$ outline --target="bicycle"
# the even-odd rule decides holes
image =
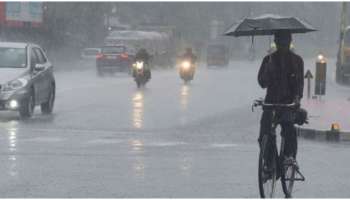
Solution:
[[[259,190],[261,198],[274,198],[276,182],[279,175],[281,179],[282,188],[286,198],[291,198],[295,180],[296,181],[305,181],[305,177],[300,172],[296,162],[289,163],[285,162],[284,148],[285,142],[285,138],[281,134],[281,141],[280,152],[278,155],[276,140],[276,130],[277,126],[281,123],[276,115],[276,110],[281,109],[291,109],[295,108],[295,104],[268,104],[261,100],[255,100],[252,106],[252,111],[254,111],[254,107],[260,106],[264,108],[270,108],[272,111],[272,127],[270,135],[265,133],[260,143],[259,164],[258,172]]]

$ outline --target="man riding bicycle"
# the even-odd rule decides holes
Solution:
[[[265,57],[261,65],[258,75],[258,82],[261,87],[267,90],[265,100],[266,103],[275,104],[288,104],[295,103],[298,109],[300,106],[300,100],[303,96],[304,78],[303,76],[304,72],[304,68],[303,59],[289,49],[292,39],[291,33],[286,31],[280,31],[274,34],[274,40],[276,45],[277,51]],[[282,109],[275,112],[279,117],[283,118],[281,125],[282,130],[281,133],[285,138],[285,146],[284,153],[287,157],[286,162],[292,162],[296,163],[297,145],[297,139],[296,130],[294,126],[293,111],[289,109]],[[271,132],[272,122],[273,110],[268,108],[264,108],[260,124],[260,134],[258,140],[260,144],[264,134],[268,134]]]

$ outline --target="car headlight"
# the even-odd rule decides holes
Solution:
[[[28,82],[26,79],[20,78],[21,79],[17,79],[9,82],[7,84],[3,85],[2,90],[3,91],[5,92],[10,91],[16,90],[22,88],[26,86]]]

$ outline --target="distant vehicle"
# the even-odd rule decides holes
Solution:
[[[186,84],[192,80],[193,80],[195,71],[195,64],[189,60],[182,60],[179,67],[179,73],[180,77],[184,82]]]
[[[173,66],[173,59],[174,55],[173,51],[174,45],[172,36],[169,33],[161,31],[151,31],[129,30],[123,31],[111,31],[109,35],[104,40],[105,45],[122,44],[128,45],[129,47],[133,47],[138,50],[140,48],[144,48],[148,50],[153,56],[153,65],[151,66],[155,66],[168,67]]]
[[[0,42],[0,110],[8,110],[19,111],[21,117],[28,118],[32,116],[36,105],[40,105],[43,114],[50,114],[53,110],[55,98],[55,80],[53,72],[53,67],[42,48],[35,44],[23,43],[10,43]]]
[[[207,67],[228,67],[229,61],[229,49],[225,45],[219,44],[210,44],[207,49]]]
[[[117,72],[126,72],[130,73],[132,67],[134,55],[134,51],[126,46],[124,45],[109,45],[101,48],[101,52],[97,55],[96,60],[97,74],[102,77],[105,73],[112,74],[116,73]]]
[[[38,28],[43,26],[45,21],[44,17],[47,13],[45,8],[47,3],[41,2],[0,2],[0,24],[2,27],[13,28]]]
[[[99,55],[101,53],[101,49],[99,48],[86,48],[82,50],[81,54],[81,58],[85,60],[85,59],[87,60],[96,59],[97,55]]]
[[[336,81],[341,84],[345,84],[350,85],[350,26],[345,28],[340,39],[340,43],[337,57],[336,68]]]
[[[348,23],[349,18],[348,7],[348,2],[344,1],[342,3],[340,21],[340,34],[338,42],[339,45],[338,48],[336,66],[336,82],[339,84],[350,85],[350,27]]]

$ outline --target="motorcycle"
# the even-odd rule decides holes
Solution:
[[[180,63],[179,72],[181,79],[183,79],[183,80],[185,84],[193,80],[195,68],[194,63],[191,62],[187,60],[185,60]]]
[[[133,76],[138,88],[140,88],[146,84],[149,81],[150,77],[150,71],[144,68],[146,64],[142,61],[136,61],[133,65]]]

